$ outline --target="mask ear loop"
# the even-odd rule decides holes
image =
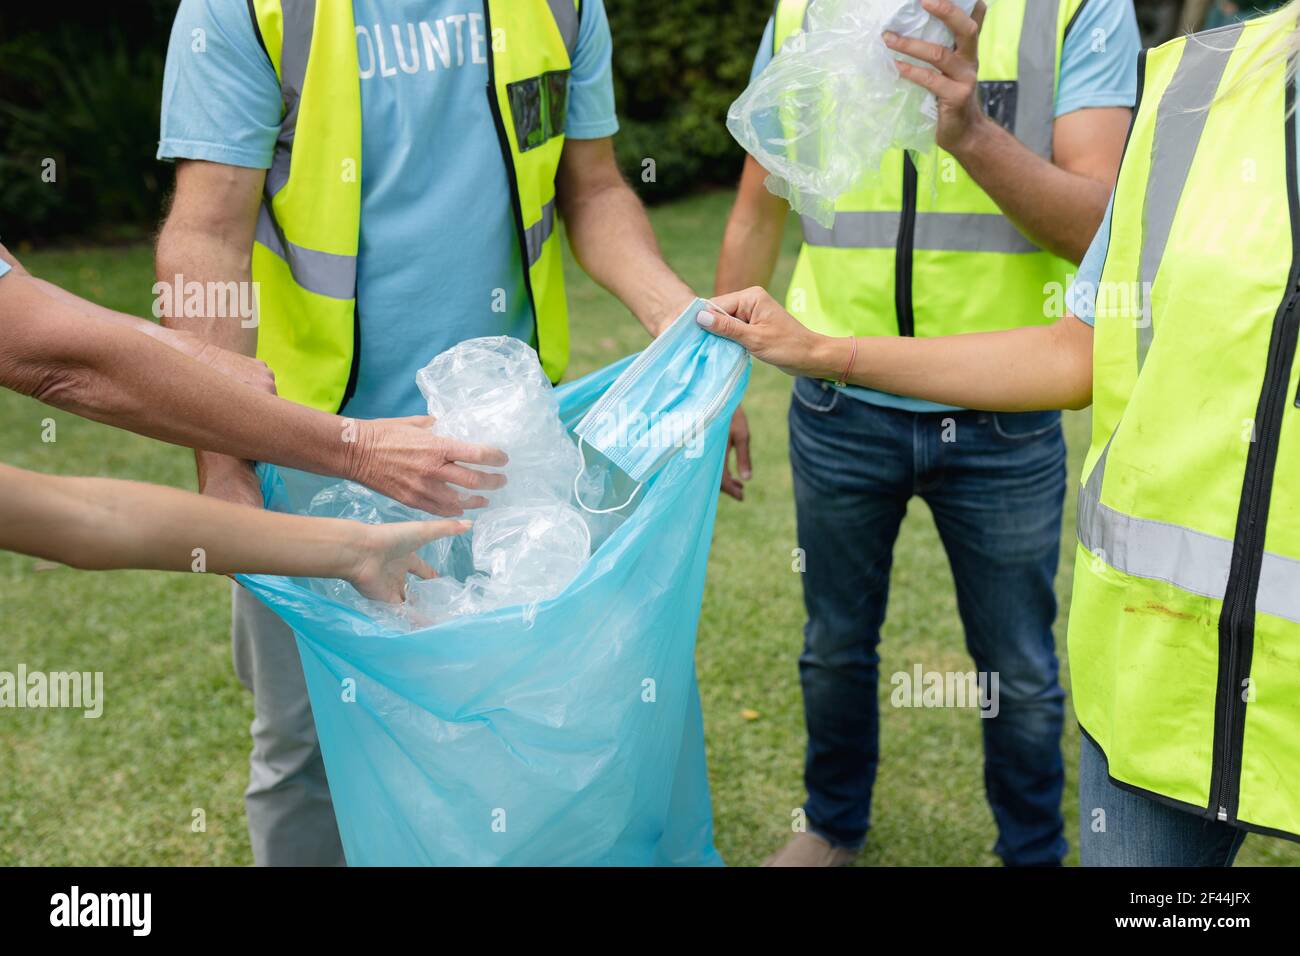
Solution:
[[[575,500],[583,510],[593,515],[606,514],[620,511],[630,505],[642,488],[644,483],[639,481],[636,487],[623,504],[608,508],[600,509],[594,509],[589,507],[582,501],[579,490],[580,480],[586,468],[585,456],[582,455],[582,448],[584,440],[582,436],[578,436],[578,448],[582,462],[574,479],[573,488]]]

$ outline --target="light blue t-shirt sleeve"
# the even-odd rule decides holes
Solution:
[[[1110,238],[1113,202],[1113,193],[1101,223],[1066,293],[1065,305],[1068,312],[1090,325],[1094,325],[1096,299],[1102,272],[1108,250]]]
[[[10,265],[2,259],[0,259],[0,278],[10,271],[11,271]]]
[[[774,19],[769,17],[751,70],[750,81],[751,83],[773,58],[772,46],[774,37]]]
[[[612,75],[612,40],[604,0],[585,0],[582,7],[578,44],[572,61],[565,128],[565,136],[575,139],[596,139],[611,136],[618,131]]]
[[[191,158],[255,168],[270,168],[281,120],[281,92],[274,70],[256,35],[247,5],[223,0],[182,0],[172,28],[164,75],[161,130],[158,159]],[[588,0],[584,3],[578,43],[571,70],[565,134],[576,139],[603,138],[617,132],[611,62],[612,40],[603,0]]]
[[[174,21],[166,58],[161,111],[161,137],[157,155],[158,159],[197,159],[252,168],[270,168],[281,121],[281,89],[273,68],[256,35],[248,5],[227,0],[182,0]]]
[[[1078,12],[1066,35],[1062,51],[1061,69],[1055,113],[1058,117],[1085,108],[1132,107],[1136,101],[1137,61],[1141,48],[1140,34],[1132,0],[1088,0]]]

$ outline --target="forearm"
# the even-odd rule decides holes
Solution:
[[[9,276],[0,281],[0,329],[5,330],[0,351],[0,384],[79,415],[179,445],[209,450],[242,459],[264,460],[326,474],[348,474],[352,448],[345,439],[344,420],[260,392],[123,325],[89,317],[77,307],[46,295],[29,277]]]
[[[571,198],[562,206],[570,246],[578,263],[591,278],[622,301],[652,336],[660,334],[694,297],[694,293],[664,261],[649,220],[641,203],[628,186],[619,179]]]
[[[180,571],[203,570],[214,573],[264,573],[308,577],[341,577],[350,572],[345,548],[358,528],[350,522],[306,518],[250,509],[170,488],[108,479],[47,476],[0,466],[0,547],[88,570],[128,568]]]
[[[160,234],[156,251],[156,279],[182,290],[188,281],[250,283],[237,288],[251,288],[251,239],[244,241],[249,227],[225,223],[205,207],[206,217],[193,218],[173,209]],[[164,327],[194,336],[198,341],[250,356],[257,352],[257,332],[255,323],[231,317],[186,314],[187,310],[177,307],[177,296],[172,295],[172,309],[163,310],[162,323]],[[203,448],[195,453],[199,489],[206,489],[213,475],[247,475],[252,462]],[[187,186],[187,196],[208,186],[203,182],[199,187]],[[182,170],[178,170],[178,190],[177,205],[181,205],[180,186]],[[185,166],[183,172],[192,173],[200,168]],[[203,171],[221,173],[214,167],[204,167]],[[242,203],[232,200],[231,205],[237,208]]]
[[[1054,324],[987,333],[975,333],[927,339],[893,336],[859,338],[855,357],[851,339],[818,336],[810,346],[808,373],[820,378],[839,379],[852,360],[853,371],[847,376],[847,383],[953,406],[994,411],[1022,411],[1086,407],[1091,402],[1092,372],[1091,328],[1071,315]]]
[[[753,286],[766,286],[770,283],[779,255],[788,209],[786,202],[769,193],[762,182],[767,172],[748,156],[737,196],[726,225],[715,276],[715,293],[726,293]]]
[[[1104,215],[1112,187],[1098,179],[1066,170],[1039,156],[999,125],[983,115],[953,153],[962,166],[1014,224],[1030,239],[1043,248],[1075,263],[1080,262]]]
[[[34,287],[46,295],[95,319],[140,332],[191,355],[198,349],[187,348],[186,343],[192,342],[197,344],[198,340],[191,335],[164,328],[158,324],[139,317],[115,311],[82,298],[46,280],[34,276],[29,277]]]
[[[745,298],[766,297],[761,313],[743,321],[726,316],[711,320],[711,327],[747,346],[753,354],[791,374],[836,381],[953,406],[988,411],[1034,411],[1043,408],[1084,408],[1092,402],[1092,327],[1070,315],[1052,325],[934,338],[887,336],[858,338],[823,336],[798,324],[759,289],[721,298],[720,310],[740,304],[744,316]]]
[[[231,282],[241,289],[251,289],[251,245],[238,244],[184,223],[169,220],[160,235],[156,251],[156,279],[180,291],[195,281],[203,288],[226,288]],[[256,316],[243,316],[235,309],[223,309],[224,315],[194,314],[183,307],[185,296],[172,294],[169,308],[164,308],[161,319],[163,327],[185,332],[225,349],[252,356],[256,353],[257,342]],[[244,300],[251,301],[251,295],[244,295]]]

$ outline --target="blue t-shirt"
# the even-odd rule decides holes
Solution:
[[[1132,0],[1091,0],[1082,6],[1065,39],[1055,106],[1057,117],[1085,108],[1132,107],[1136,100],[1136,63],[1142,45]],[[842,390],[847,394],[881,405],[913,411],[947,411],[954,407],[848,385]],[[769,18],[751,73],[751,80],[771,61],[774,24]]]
[[[362,174],[357,289],[360,335],[356,391],[344,408],[348,415],[365,418],[423,414],[426,408],[414,382],[416,372],[437,354],[465,339],[492,334],[531,339],[532,328],[505,164],[487,97],[487,45],[481,4],[474,0],[354,0],[362,106]],[[172,31],[163,87],[160,159],[189,158],[255,168],[270,168],[281,119],[281,89],[255,33],[247,4],[228,0],[182,0]],[[617,132],[611,71],[612,43],[603,0],[585,0],[570,80],[565,135],[575,139],[601,139]]]
[[[1114,197],[1112,192],[1103,220],[1067,290],[1065,300],[1066,311],[1090,325],[1094,324],[1097,289],[1108,250]]]
[[[0,259],[0,277],[1,277],[8,273],[11,269],[10,265],[2,259]]]

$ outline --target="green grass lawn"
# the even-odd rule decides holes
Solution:
[[[104,671],[107,703],[99,721],[56,710],[0,710],[0,864],[250,864],[242,811],[252,701],[235,679],[229,659],[228,585],[224,580],[189,574],[40,570],[33,559],[0,552],[0,669]],[[724,499],[720,508],[699,635],[699,660],[718,846],[731,865],[756,864],[789,835],[792,810],[802,801],[803,724],[796,660],[801,643],[802,609],[798,576],[790,567],[795,537],[785,426],[790,381],[769,367],[756,366],[746,403],[753,433],[755,473],[743,504]],[[983,794],[978,716],[971,710],[890,708],[888,676],[882,682],[882,756],[870,842],[861,862],[870,865],[990,865],[995,833]],[[0,461],[52,473],[105,475],[194,488],[191,453],[91,423],[6,392],[0,394]],[[947,564],[925,506],[917,501],[899,539],[881,667],[885,676],[920,663],[928,670],[969,670]],[[107,306],[144,315],[151,304],[151,249],[136,247],[26,254],[30,270]],[[715,193],[657,209],[651,214],[670,263],[701,293],[711,292],[713,267],[730,197]],[[570,267],[574,376],[642,347],[644,336],[623,307]],[[1300,846],[1254,835],[1245,842],[1241,864],[1300,864]],[[1067,833],[1074,844],[1076,729],[1067,721]],[[1063,620],[1068,606],[1074,506],[1071,488],[1059,589]],[[1067,416],[1073,478],[1086,447],[1086,415]],[[780,291],[792,269],[796,240],[789,234],[776,285]],[[57,442],[42,442],[43,420],[56,421]],[[206,831],[191,832],[195,809],[205,812]]]

